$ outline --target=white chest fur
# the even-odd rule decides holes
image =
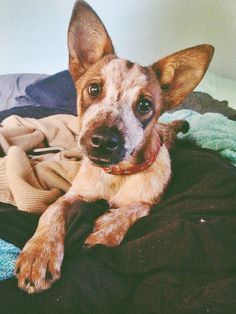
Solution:
[[[77,193],[86,201],[93,201],[99,199],[104,199],[108,201],[111,207],[120,207],[141,202],[147,203],[151,205],[159,201],[167,185],[171,175],[171,166],[169,152],[163,144],[159,152],[156,160],[150,167],[143,171],[132,175],[114,175],[105,173],[101,168],[93,166],[86,160],[83,161],[80,169],[73,183],[72,190]]]

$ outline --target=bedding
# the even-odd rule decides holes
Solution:
[[[200,92],[204,92],[219,100],[224,101],[226,98],[231,108],[236,109],[236,80],[228,78],[212,72],[209,71],[208,70],[203,79],[200,83],[195,90]]]
[[[184,134],[179,132],[178,137],[179,140],[196,144],[199,147],[205,148],[216,151],[225,158],[229,160],[236,167],[236,122],[218,113],[206,113],[202,115],[194,111],[190,110],[181,110],[173,113],[165,113],[160,117],[160,121],[166,123],[170,122],[174,120],[184,120],[188,121],[190,127],[188,132]]]
[[[18,74],[0,75],[0,110],[6,110],[15,107],[25,107],[27,106],[45,108],[45,114],[47,114],[47,110],[57,110],[61,113],[76,114],[76,91],[72,80],[69,71],[65,70],[52,75],[36,74]],[[188,96],[181,106],[175,110],[187,109],[191,109],[201,113],[210,112],[216,112],[224,114],[226,116],[231,116],[234,112],[232,108],[236,109],[236,100],[234,96],[235,94],[236,83],[235,81],[218,76],[212,73],[207,73],[204,79],[196,89],[196,90]],[[35,111],[31,108],[28,114]],[[220,91],[220,97],[215,97],[218,96],[217,91]],[[26,114],[26,110],[22,110],[22,114]],[[229,103],[224,99],[230,99]],[[7,116],[7,112],[5,111],[5,117]],[[213,95],[216,99],[209,95]],[[217,100],[220,98],[222,101]]]
[[[26,93],[32,99],[40,105],[47,108],[52,108],[63,109],[67,113],[76,114],[76,91],[72,79],[68,70],[56,73],[56,74],[34,83],[26,87]]]
[[[124,241],[119,247],[109,248],[98,246],[92,249],[82,249],[82,242],[91,230],[94,219],[108,208],[102,202],[83,206],[75,203],[68,222],[68,230],[66,240],[66,252],[61,279],[49,290],[43,293],[31,296],[26,294],[18,289],[16,279],[13,278],[0,282],[0,295],[1,313],[38,313],[42,314],[61,313],[99,313],[103,314],[118,313],[130,314],[173,313],[179,314],[190,313],[233,313],[236,309],[236,252],[235,248],[236,200],[235,186],[236,178],[236,169],[216,153],[180,143],[172,151],[172,162],[173,174],[172,181],[161,203],[154,207],[150,216],[140,219],[129,231]],[[34,233],[39,216],[16,210],[8,205],[3,205],[0,214],[0,237],[22,249],[25,242]]]
[[[2,151],[6,156],[0,159],[0,202],[10,203],[15,205],[21,210],[35,212],[42,212],[64,192],[68,190],[80,166],[80,152],[76,149],[78,134],[77,116],[65,115],[56,115],[40,119],[24,118],[17,116],[10,116],[2,122],[2,127],[0,130],[0,144]],[[236,166],[236,141],[235,137],[236,129],[236,122],[228,119],[222,115],[214,113],[207,113],[202,115],[194,111],[187,110],[183,110],[172,113],[166,113],[161,116],[160,120],[163,122],[169,122],[175,120],[184,119],[189,122],[190,128],[186,134],[180,133],[178,138],[185,142],[195,143],[200,147],[206,148],[217,151],[234,165]]]
[[[179,111],[185,109],[190,109],[194,111],[198,112],[202,114],[209,112],[222,114],[227,117],[232,117],[235,113],[236,111],[228,105],[228,101],[225,100],[221,101],[215,99],[208,94],[203,92],[198,92],[197,91],[190,93],[183,102],[182,104],[175,109],[169,112]]]
[[[7,204],[0,204],[0,244],[3,251],[8,253],[8,265],[0,271],[0,276],[10,279],[0,281],[0,305],[1,313],[73,313],[123,313],[127,314],[176,313],[233,313],[236,309],[236,253],[235,249],[236,195],[235,191],[236,177],[236,168],[216,153],[193,145],[204,146],[203,140],[210,145],[209,149],[222,152],[228,148],[224,146],[228,142],[223,140],[218,146],[209,141],[213,134],[215,142],[222,137],[231,142],[232,154],[224,155],[234,164],[235,151],[234,124],[224,116],[201,115],[195,111],[181,111],[170,113],[162,117],[163,121],[184,117],[190,122],[191,127],[187,135],[180,135],[178,143],[171,153],[173,173],[172,181],[161,203],[154,207],[151,215],[142,219],[130,229],[124,241],[119,247],[111,249],[101,246],[89,250],[82,247],[85,238],[91,232],[94,220],[107,209],[107,204],[103,201],[90,204],[74,204],[68,223],[66,242],[66,252],[61,279],[49,290],[39,295],[29,296],[18,289],[16,279],[12,277],[14,261],[19,251],[33,234],[37,226],[39,216],[17,210],[14,206]],[[13,113],[20,116],[37,118],[45,117],[54,113],[75,113],[75,96],[66,98],[66,90],[57,96],[62,100],[59,106],[55,103],[46,100],[52,98],[57,80],[61,83],[61,72],[52,81],[45,79],[49,87],[44,88],[44,78],[32,85],[36,90],[36,94],[26,95],[34,105],[17,107],[0,112],[2,119]],[[231,117],[236,113],[229,108],[226,102],[220,102],[205,94],[195,92],[190,95],[191,102],[183,104],[186,108],[196,110],[203,114],[206,110],[204,102],[215,111]],[[210,119],[214,119],[214,123],[221,121],[223,136]],[[38,82],[45,92],[41,98],[37,96]],[[201,136],[202,127],[206,136]],[[65,80],[69,74],[63,73]],[[13,116],[10,121],[18,118]],[[71,105],[67,106],[67,99]]]
[[[38,119],[57,114],[64,114],[66,113],[65,110],[58,108],[48,108],[40,106],[36,106],[28,105],[30,106],[26,106],[14,107],[10,109],[2,111],[0,111],[0,123],[6,118],[12,115],[18,115],[22,117],[34,118]]]
[[[9,278],[13,276],[14,274],[15,262],[20,252],[20,249],[14,245],[1,239],[0,240],[0,280],[4,280]]]
[[[45,74],[9,74],[7,75],[0,75],[0,110],[6,110],[15,107],[25,106],[32,105],[38,105],[31,98],[26,96],[25,90],[27,86],[45,78],[49,76]]]

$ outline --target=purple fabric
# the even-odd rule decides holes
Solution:
[[[67,113],[72,114],[76,114],[76,92],[74,84],[68,70],[57,73],[47,78],[30,85],[26,89],[26,94],[32,98],[36,103],[43,107],[60,109]]]
[[[40,106],[23,106],[21,107],[16,107],[6,110],[0,112],[0,122],[1,122],[6,118],[12,115],[17,115],[21,117],[33,118],[38,119],[46,117],[51,115],[60,114],[67,114],[68,112],[62,109],[54,108],[48,108]]]
[[[31,98],[26,95],[25,92],[26,87],[40,80],[44,79],[49,76],[45,74],[34,74],[24,73],[22,74],[14,74],[0,75],[0,111],[6,110],[14,107],[31,106],[37,106],[38,104],[34,102]]]

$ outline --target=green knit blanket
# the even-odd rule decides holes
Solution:
[[[12,244],[0,239],[0,280],[3,280],[12,277],[14,273],[15,263],[17,257],[20,251],[21,250]]]
[[[194,111],[188,110],[181,110],[171,113],[165,113],[160,117],[160,121],[166,123],[174,120],[183,119],[188,121],[190,125],[189,131],[185,134],[180,133],[178,136],[179,140],[185,141],[193,143],[202,148],[206,148],[211,150],[216,151],[231,162],[236,167],[236,121],[229,120],[229,119],[222,115],[217,113],[206,113],[202,115]]]

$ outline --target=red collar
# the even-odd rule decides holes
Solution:
[[[132,164],[128,162],[123,162],[119,164],[121,165],[116,165],[104,168],[103,169],[106,173],[116,175],[123,175],[134,174],[142,171],[146,169],[151,166],[156,159],[157,158],[157,154],[152,154],[150,158],[141,164]]]
[[[137,149],[128,159],[128,160],[121,161],[119,164],[103,168],[104,171],[109,174],[116,175],[126,175],[138,173],[145,170],[151,166],[155,161],[157,157],[162,144],[162,140],[158,130],[158,127],[157,127],[153,129],[153,130],[150,137],[143,142]],[[142,149],[144,152],[144,160],[141,164],[137,163],[137,155]]]
[[[156,137],[155,140],[155,145],[151,145],[149,149],[146,150],[146,160],[142,163],[138,164],[131,161],[135,160],[135,154],[137,154],[137,152],[133,155],[132,153],[130,160],[125,161],[125,160],[116,165],[103,168],[104,171],[109,174],[118,175],[125,175],[134,174],[143,171],[152,165],[156,159],[162,144],[161,145],[161,141],[160,137]]]

